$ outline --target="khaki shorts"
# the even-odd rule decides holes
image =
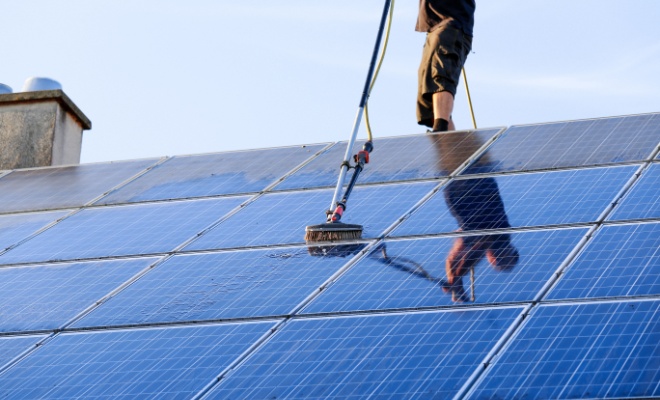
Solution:
[[[418,86],[417,117],[419,125],[433,126],[434,118],[432,100],[432,95],[437,92],[447,91],[455,96],[462,69],[471,48],[472,38],[464,34],[461,30],[448,26],[442,26],[428,33],[426,39],[418,75]]]

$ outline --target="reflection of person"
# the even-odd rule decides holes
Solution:
[[[427,33],[418,75],[418,91],[417,114],[418,124],[430,127],[436,132],[441,131],[456,130],[451,117],[456,89],[464,63],[471,48],[474,22],[475,0],[420,0],[419,12],[416,31]]]
[[[445,199],[449,209],[458,222],[459,230],[466,232],[488,229],[504,229],[510,227],[496,181],[492,178],[477,178],[479,179],[454,180],[447,185],[444,190]],[[502,271],[510,271],[518,261],[519,255],[517,249],[512,245],[509,233],[490,235],[467,236],[457,238],[447,258],[446,264],[447,284],[442,288],[447,292],[451,292],[453,301],[467,301],[462,280],[463,276],[481,260],[485,257],[495,269]]]
[[[511,228],[497,184],[494,178],[454,179],[444,187],[445,200],[449,210],[457,221],[460,231],[464,232]],[[485,257],[495,269],[502,271],[509,271],[517,264],[519,257],[518,251],[513,245],[509,234],[495,234],[493,235],[477,235],[460,237],[456,239],[446,261],[447,282],[443,286],[444,292],[451,292],[453,301],[467,301],[462,279],[464,275]],[[433,135],[432,139],[438,155],[440,169],[449,174],[455,171],[482,146],[475,133],[470,132]],[[489,156],[485,154],[479,158],[479,163],[490,163]]]

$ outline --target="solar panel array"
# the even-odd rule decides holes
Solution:
[[[323,223],[346,142],[53,168],[0,171],[0,398],[341,398],[660,398],[660,113],[609,118],[375,139],[375,150],[349,202],[344,221],[365,226],[362,240],[310,247],[303,241],[305,226]]]

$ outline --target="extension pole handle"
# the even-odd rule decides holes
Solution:
[[[339,197],[342,189],[345,183],[346,174],[348,170],[348,164],[357,135],[361,121],[363,112],[369,97],[370,87],[378,57],[380,47],[383,34],[388,16],[391,0],[386,0],[384,6],[377,36],[366,80],[360,101],[356,117],[354,121],[353,130],[349,141],[347,147],[338,180],[330,207],[330,211],[334,208]]]
[[[341,200],[345,205],[361,172],[364,168],[364,164],[369,163],[369,153],[373,150],[373,146],[371,142],[367,141],[363,146],[363,150],[359,152],[356,156],[356,164],[354,168],[354,172]]]
[[[382,38],[388,17],[391,0],[386,0],[385,2],[377,36],[368,72],[359,106],[360,108],[364,108],[367,102],[370,92],[370,88],[378,58],[378,55],[381,45]]]

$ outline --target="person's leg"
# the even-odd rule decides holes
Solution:
[[[432,98],[433,104],[434,124],[433,131],[444,131],[448,130],[451,131],[455,130],[455,126],[451,117],[453,111],[454,101],[454,97],[452,93],[448,91],[441,91],[433,94]]]
[[[452,116],[454,101],[454,96],[460,77],[462,68],[466,60],[471,47],[471,37],[466,37],[462,31],[448,26],[443,26],[428,34],[419,71],[418,107],[417,114],[419,123],[430,127],[436,132],[456,129]]]

